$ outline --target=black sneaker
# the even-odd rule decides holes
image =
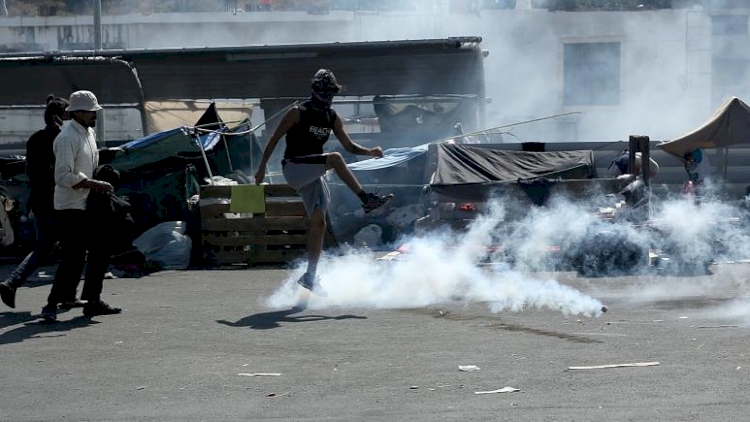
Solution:
[[[84,307],[88,302],[84,300],[77,299],[73,299],[75,300],[66,301],[59,304],[59,309],[64,310],[69,310],[73,308],[75,308]]]
[[[297,281],[298,284],[306,289],[319,296],[324,297],[328,296],[327,292],[324,290],[320,284],[320,279],[311,277],[309,273],[305,273]]]
[[[54,305],[49,305],[49,304],[42,308],[41,315],[45,322],[52,323],[57,322],[57,308],[56,304]]]
[[[99,300],[97,301],[89,301],[83,308],[83,315],[88,317],[100,315],[108,315],[117,314],[121,313],[122,309],[121,308],[113,307],[105,302]]]
[[[393,198],[393,194],[383,196],[379,196],[375,194],[371,193],[367,193],[365,199],[362,203],[363,210],[367,214],[389,203]]]
[[[4,304],[11,308],[15,308],[15,300],[16,288],[12,286],[8,280],[0,282],[0,298]]]

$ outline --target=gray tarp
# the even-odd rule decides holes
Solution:
[[[659,144],[658,147],[669,153],[681,158],[688,152],[701,148],[711,148],[724,147],[741,143],[746,143],[750,141],[750,107],[735,96],[727,101],[700,127],[678,139]]]
[[[491,189],[500,185],[535,179],[587,179],[595,176],[595,167],[593,163],[593,151],[585,150],[538,152],[501,150],[473,145],[459,145],[443,143],[437,145],[437,168],[431,182],[432,189],[439,194],[455,198],[471,200],[485,199]]]

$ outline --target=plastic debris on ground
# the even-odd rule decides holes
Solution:
[[[147,261],[156,262],[163,270],[184,270],[189,267],[192,245],[191,239],[185,235],[187,222],[182,221],[172,221],[160,223],[146,231],[133,241],[133,245],[145,256]]]
[[[661,364],[658,362],[639,362],[637,363],[611,364],[607,365],[585,366],[580,366],[568,367],[569,370],[579,370],[602,369],[606,369],[628,367],[643,367],[658,366]]]
[[[487,394],[507,393],[516,392],[520,391],[520,389],[512,387],[507,386],[497,390],[485,391],[478,391],[474,393],[478,395]]]
[[[250,377],[263,376],[281,376],[281,373],[238,373],[238,376],[246,376]]]

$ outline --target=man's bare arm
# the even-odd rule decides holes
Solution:
[[[257,171],[255,177],[256,184],[262,183],[265,176],[265,172],[267,164],[279,140],[295,125],[299,123],[300,115],[298,107],[294,107],[285,114],[267,144]]]
[[[356,155],[361,155],[377,157],[379,158],[383,156],[382,150],[380,147],[366,148],[354,143],[344,129],[343,124],[340,118],[337,115],[334,125],[334,133],[346,151]]]

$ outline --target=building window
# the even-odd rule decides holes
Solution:
[[[711,17],[712,23],[712,35],[716,36],[727,35],[748,35],[748,15],[717,15]]]
[[[620,98],[620,42],[603,42],[601,43],[569,43],[564,45],[564,87],[563,104],[568,105],[618,105]]]

